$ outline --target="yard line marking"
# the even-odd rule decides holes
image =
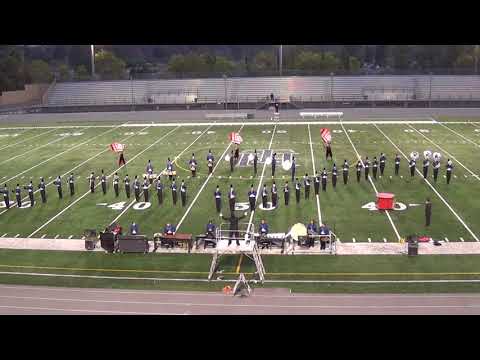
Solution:
[[[13,237],[16,238],[20,236],[20,234],[17,234]]]
[[[443,152],[448,155],[448,156],[459,164],[468,172],[478,180],[480,180],[479,176],[472,171],[468,168],[462,163],[457,159],[450,153],[434,142],[425,135],[419,131],[411,125],[407,125],[410,127],[416,131],[416,132],[422,136],[431,143]]]
[[[462,241],[460,242],[464,242],[464,241],[463,237],[458,238]]]
[[[313,170],[313,176],[316,176],[316,170],[312,142],[310,126],[308,123],[307,127],[308,127],[309,140],[311,153]],[[322,220],[320,203],[319,196],[320,195],[316,194],[316,198],[318,217],[319,225],[322,224]]]
[[[12,146],[18,145],[27,141],[29,141],[40,136],[50,133],[58,129],[52,129],[50,130],[37,135],[25,139],[16,143],[11,144],[1,147],[0,150],[2,150]]]
[[[58,234],[53,238],[56,239],[61,235]]]
[[[110,226],[112,225],[116,222],[117,222],[120,217],[137,201],[134,198],[124,210],[122,210],[122,212],[109,224]]]
[[[257,201],[260,190],[264,176],[264,175],[266,168],[267,163],[265,160],[261,176],[259,180],[259,184],[257,188],[257,191],[255,199],[255,205],[256,203],[255,209],[251,212],[249,222],[247,228],[247,234],[250,230],[250,226],[251,227],[255,211],[256,211]],[[276,130],[277,126],[276,122],[275,124],[272,133],[271,139],[269,145],[268,150],[271,150],[271,148]]]
[[[356,240],[355,237],[354,239],[353,237],[352,240],[355,244]]]
[[[1,236],[4,237],[9,233],[5,233]]]
[[[452,129],[441,122],[439,121],[436,122],[436,123],[446,128],[453,133],[454,133],[458,136],[471,143],[477,147],[480,147],[480,145],[473,141],[461,134]],[[434,120],[433,117],[432,119]]]
[[[457,219],[473,237],[476,241],[480,241],[479,239],[467,225],[441,195],[432,185],[427,179],[424,179],[426,184],[434,191],[439,198],[449,209],[454,215]],[[377,125],[373,125],[377,128],[377,130],[383,134],[386,138],[404,157],[408,162],[408,158],[402,151]],[[417,167],[416,169],[417,173],[423,176],[421,172]]]
[[[449,239],[446,237],[444,238],[446,242],[449,242]]]
[[[341,126],[343,130],[354,150],[363,167],[364,167],[364,164],[362,159],[357,150],[350,137],[343,124],[343,122],[341,122]],[[401,238],[397,229],[392,219],[388,210],[385,210],[385,213],[390,222],[398,240],[402,239]],[[378,192],[374,183],[372,180],[370,174],[368,177],[369,181],[372,186],[377,196]]]
[[[385,239],[384,237],[383,240],[386,244],[387,240],[386,237]]]
[[[46,237],[47,234],[45,234],[41,236],[42,239]]]
[[[67,238],[70,239],[74,238],[73,237],[73,235],[71,235]]]
[[[85,197],[90,193],[90,189],[72,203],[71,203],[61,211],[51,218],[46,222],[29,235],[28,238],[33,236],[50,223],[61,215],[66,211]],[[109,175],[112,175],[119,170],[142,154],[162,140],[176,130],[182,126],[179,125],[158,139],[153,143],[130,159],[126,163],[115,170]],[[102,184],[100,182],[95,185],[95,188]]]
[[[222,161],[219,160],[223,159],[233,143],[234,142],[229,142],[229,143],[222,155],[220,157],[215,166],[212,170],[212,173],[208,175],[206,179],[197,193],[195,197],[180,220],[178,223],[176,228],[178,233],[178,230],[187,216],[197,200],[200,195],[209,181],[214,175],[215,171]],[[237,132],[240,133],[245,125],[244,122]]]
[[[371,238],[369,236],[368,241],[370,244],[371,242]]]

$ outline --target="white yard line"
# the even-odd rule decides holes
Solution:
[[[362,159],[357,150],[350,137],[343,124],[342,122],[341,124],[342,128],[349,141],[353,148],[358,158],[361,162],[364,168],[364,164]],[[392,219],[388,210],[385,210],[385,213],[396,235],[398,240],[402,239]],[[374,183],[372,180],[370,174],[368,177],[369,181],[372,186],[377,196],[378,192]]]
[[[111,221],[110,226],[116,222],[136,201],[134,198],[124,210],[122,210],[122,211],[115,219]]]
[[[16,143],[11,144],[1,147],[0,150],[2,150],[12,146],[18,145],[27,141],[29,141],[36,138],[41,136],[52,132],[56,130],[57,129],[51,129],[51,130],[44,132],[43,132],[40,134],[27,138]]]
[[[266,168],[266,160],[265,160],[261,176],[259,180],[259,184],[257,188],[257,191],[255,200],[255,204],[257,204],[257,201],[264,176],[264,175]],[[251,227],[254,215],[256,210],[256,206],[255,205],[255,209],[251,212],[249,222],[247,228],[247,232],[249,232]],[[271,150],[272,145],[274,136],[276,131],[277,123],[275,123],[268,149],[269,150]]]
[[[429,138],[414,127],[410,125],[408,126],[414,129],[414,130],[439,149],[444,153],[446,154],[457,163],[461,166],[474,177],[478,180],[480,180],[480,177],[468,168],[450,153],[434,142]]]
[[[310,147],[312,160],[313,174],[314,178],[316,175],[316,168],[315,164],[313,148],[312,143],[311,132],[310,128],[310,124],[307,125],[308,130]],[[316,197],[317,209],[319,225],[319,227],[322,223],[321,209],[320,204],[319,196],[317,193]]]
[[[177,232],[183,222],[196,202],[198,198],[206,186],[209,181],[214,175],[215,171],[222,161],[232,144],[232,142],[230,142],[223,153],[219,158],[215,166],[212,170],[212,173],[208,175],[207,179],[205,181],[197,193],[195,197],[178,223],[176,227]],[[246,124],[242,124],[242,125],[238,131],[238,133],[240,133],[245,125]]]
[[[427,179],[424,179],[426,184],[427,184],[438,197],[448,208],[457,219],[465,228],[472,236],[476,241],[480,241],[479,239],[467,225],[463,220],[448,203],[438,191],[432,185]],[[383,134],[386,139],[402,154],[407,161],[410,160],[395,143],[376,125],[375,126],[379,132]],[[422,176],[424,175],[421,172],[417,167],[416,169],[417,173]]]
[[[444,127],[450,131],[451,132],[462,138],[467,141],[471,143],[477,147],[480,147],[480,145],[477,143],[468,138],[452,129],[447,126],[443,123],[439,121],[436,121],[436,123]],[[432,120],[435,120],[433,117]]]
[[[60,216],[66,211],[77,203],[89,194],[90,190],[88,191],[71,203],[61,211],[51,218],[46,222],[29,235],[28,238],[30,238],[41,230],[54,220]],[[182,126],[179,125],[158,139],[153,143],[130,159],[125,164],[118,168],[110,174],[110,176],[119,170],[142,154],[162,140],[169,135],[174,131]],[[101,183],[99,182],[94,188],[98,187]]]

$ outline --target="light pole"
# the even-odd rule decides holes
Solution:
[[[94,49],[94,45],[90,45],[91,49],[91,71],[92,79],[94,78],[95,74],[95,68],[94,55],[95,57]]]
[[[223,74],[224,83],[224,87],[225,101],[224,99],[225,103],[225,110],[227,110],[227,75],[225,74]]]

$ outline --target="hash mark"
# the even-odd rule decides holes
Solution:
[[[4,233],[1,237],[5,237],[8,233]]]
[[[355,237],[354,239],[353,237],[352,240],[355,244],[356,240]]]
[[[464,241],[463,237],[460,237],[461,242],[465,242]]]
[[[368,241],[370,244],[371,242],[371,238],[369,236]]]
[[[20,234],[16,234],[14,238],[16,238],[20,236]]]
[[[387,240],[386,237],[385,239],[384,237],[383,240],[386,244]]]
[[[41,236],[42,239],[46,237],[47,234],[45,234]]]
[[[448,242],[449,242],[449,240],[446,236],[445,238],[445,241]]]
[[[74,238],[73,237],[73,235],[71,235],[67,238],[70,239]]]
[[[58,234],[53,238],[56,239],[61,235]]]

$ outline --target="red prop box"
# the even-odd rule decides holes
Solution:
[[[378,193],[377,196],[377,208],[380,210],[393,210],[395,201],[395,195],[391,193]]]

